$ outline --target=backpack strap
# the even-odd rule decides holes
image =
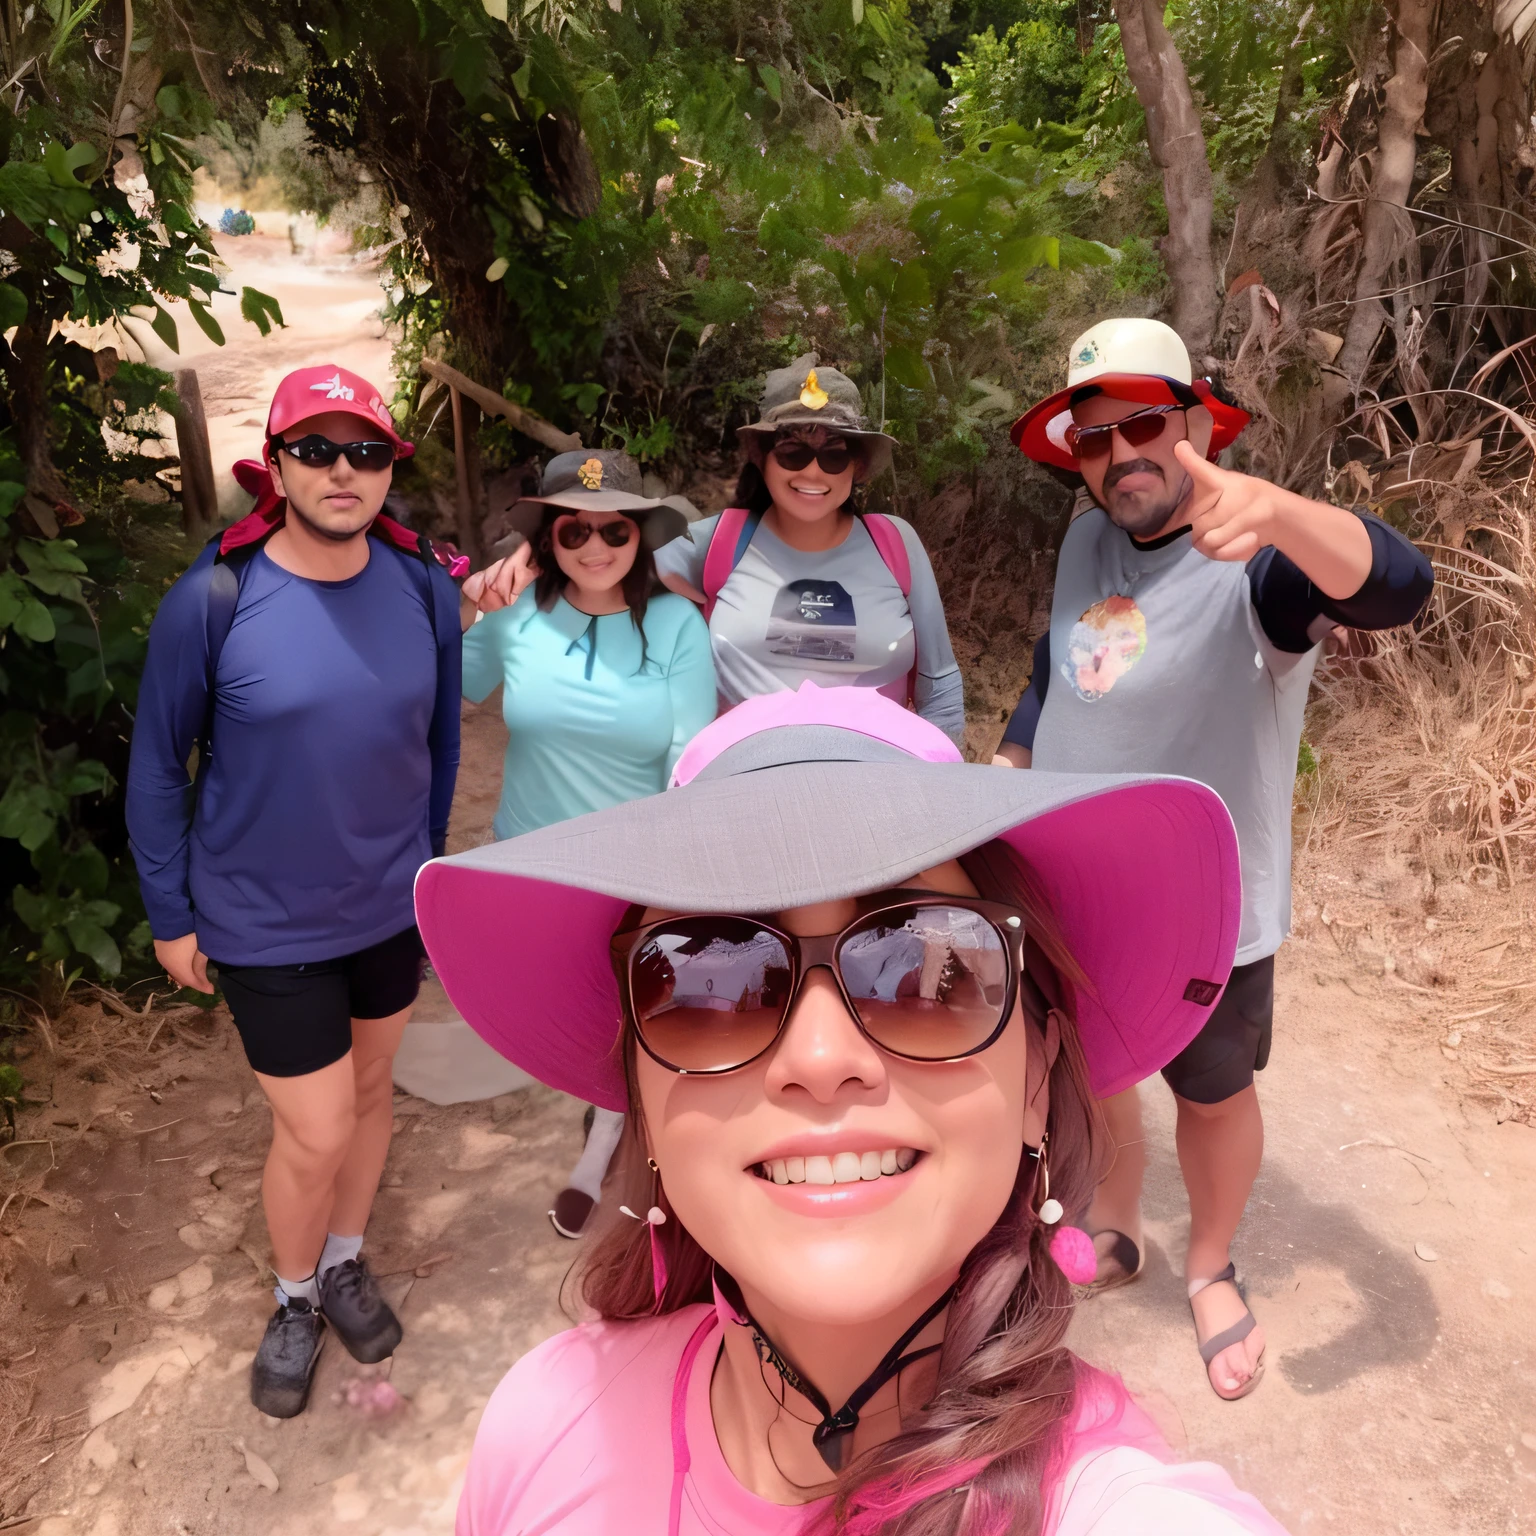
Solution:
[[[910,598],[912,582],[910,561],[904,540],[898,527],[889,517],[878,513],[865,513],[862,520],[882,560],[896,581],[904,597]],[[917,674],[916,629],[914,624],[914,665],[908,676],[906,706],[915,710],[915,689]]]
[[[706,554],[702,578],[702,589],[705,595],[704,616],[707,622],[711,616],[721,589],[744,555],[761,521],[762,513],[752,513],[742,508],[726,508],[720,515],[712,534]]]
[[[206,597],[205,623],[206,653],[204,720],[197,740],[199,755],[198,775],[200,779],[212,754],[211,737],[214,717],[217,666],[235,616],[244,572],[260,545],[260,540],[239,543],[226,553],[222,547],[223,534],[216,534],[209,543],[221,546],[215,549]]]

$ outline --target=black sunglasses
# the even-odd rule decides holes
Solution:
[[[584,547],[595,533],[610,547],[622,548],[629,542],[634,531],[628,520],[618,519],[599,525],[591,524],[576,518],[568,518],[556,523],[555,538],[563,548],[573,551]]]
[[[797,938],[763,918],[732,914],[691,914],[665,918],[612,936],[610,951],[622,998],[641,1045],[657,1063],[682,1075],[727,1073],[745,1066],[768,1050],[781,1034],[808,972],[821,965],[831,970],[845,1005],[864,1036],[889,1055],[920,1062],[952,1062],[984,1050],[998,1038],[1012,1014],[1023,968],[1024,915],[1012,906],[971,897],[920,891],[884,892],[851,923],[837,934]]]
[[[823,472],[829,475],[838,475],[846,471],[850,465],[859,462],[862,456],[858,450],[845,443],[829,446],[814,447],[803,439],[793,438],[775,438],[770,451],[777,464],[785,470],[793,472],[805,469],[814,458]]]
[[[1134,447],[1145,446],[1160,437],[1166,428],[1168,415],[1189,409],[1184,404],[1161,404],[1129,415],[1117,421],[1097,426],[1084,427],[1073,423],[1067,426],[1064,436],[1069,451],[1080,460],[1093,460],[1107,456],[1111,451],[1113,434],[1118,432],[1127,444]]]
[[[396,456],[394,446],[384,441],[356,441],[342,444],[318,434],[311,434],[290,443],[280,438],[274,439],[272,448],[286,453],[306,466],[328,468],[344,453],[352,469],[362,472],[379,472],[389,468]]]

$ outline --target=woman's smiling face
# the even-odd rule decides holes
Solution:
[[[828,474],[813,456],[804,469],[788,470],[779,463],[770,449],[763,454],[761,469],[774,505],[783,513],[806,522],[815,522],[834,513],[845,504],[859,475],[861,463],[856,446],[841,434],[817,427],[791,429],[777,435],[776,441],[791,441],[817,448],[851,448],[855,450],[846,469],[836,474]]]
[[[991,1047],[956,1062],[920,1063],[888,1055],[859,1031],[829,971],[816,968],[805,978],[791,1016],[772,1048],[743,1068],[719,1075],[678,1075],[637,1049],[636,1076],[648,1145],[671,1208],[702,1248],[738,1280],[749,1306],[811,1321],[852,1324],[886,1317],[920,1291],[952,1282],[966,1256],[994,1225],[1012,1194],[1025,1142],[1038,1143],[1048,1110],[1042,1042],[1019,1008]],[[836,933],[853,920],[859,908],[851,898],[780,912],[776,925],[800,937]],[[951,861],[903,884],[955,894],[977,894],[960,867]],[[790,1182],[777,1182],[779,1163]]]

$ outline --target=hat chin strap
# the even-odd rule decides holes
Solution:
[[[811,1382],[805,1379],[785,1358],[747,1308],[733,1279],[716,1265],[715,1284],[745,1326],[749,1328],[760,1360],[773,1368],[787,1385],[807,1400],[822,1416],[813,1430],[811,1441],[832,1472],[840,1472],[848,1461],[861,1410],[881,1387],[914,1362],[940,1351],[940,1343],[906,1353],[902,1352],[951,1301],[957,1286],[951,1286],[898,1338],[875,1368],[835,1412],[826,1396]]]

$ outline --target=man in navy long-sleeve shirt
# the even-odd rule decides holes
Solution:
[[[413,920],[415,872],[443,847],[459,756],[460,632],[458,591],[426,543],[380,514],[395,458],[409,454],[379,393],[358,376],[330,366],[289,374],[274,396],[263,463],[238,466],[259,499],[255,511],[208,548],[165,596],[152,627],[126,786],[129,830],[158,957],[174,981],[206,992],[211,959],[251,1064],[273,1108],[274,1134],[262,1184],[280,1300],[252,1367],[252,1400],[266,1412],[284,1417],[301,1411],[327,1320],[359,1360],[384,1359],[401,1331],[359,1253],[390,1139],[392,1061],[419,988],[424,953]],[[195,744],[202,758],[194,785],[186,767]]]
[[[1189,1000],[1214,1006],[1200,1032],[1162,1072],[1177,1100],[1177,1147],[1191,1206],[1186,1276],[1197,1341],[1213,1390],[1226,1399],[1243,1396],[1259,1382],[1265,1339],[1237,1284],[1229,1251],[1261,1161],[1264,1130],[1253,1076],[1268,1060],[1272,1027],[1274,955],[1289,928],[1292,794],[1307,694],[1321,639],[1337,625],[1379,630],[1412,621],[1430,594],[1433,576],[1425,555],[1384,522],[1303,497],[1209,462],[1249,419],[1204,380],[1196,380],[1178,334],[1155,320],[1119,319],[1096,324],[1071,347],[1067,385],[1016,423],[1013,440],[1032,458],[1078,476],[1095,503],[1072,521],[1059,554],[1049,633],[1037,648],[1034,676],[999,749],[998,763],[1041,770],[1158,772],[1191,776],[1217,789],[1233,818],[1242,865],[1243,903],[1231,976],[1193,983]],[[1101,1104],[1118,1152],[1089,1213],[1103,1286],[1136,1278],[1141,1266],[1142,1127],[1135,1088]]]

